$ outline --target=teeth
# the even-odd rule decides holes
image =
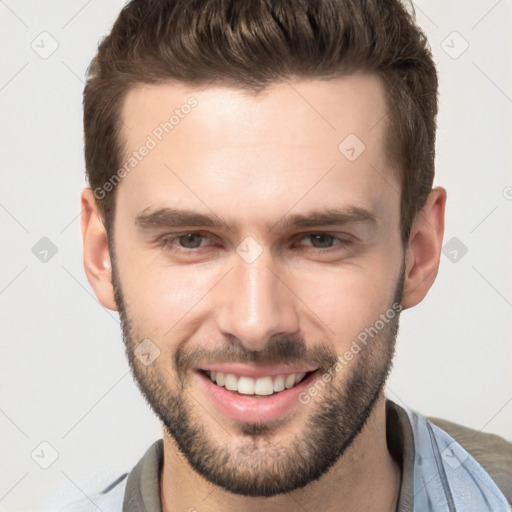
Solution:
[[[225,385],[226,389],[233,391],[237,391],[238,387],[238,380],[236,376],[232,374],[226,374],[225,379]]]
[[[299,374],[295,374],[295,380],[294,384],[296,384],[300,382],[305,376],[307,374],[303,373],[297,373]]]
[[[279,392],[284,390],[285,388],[285,377],[282,375],[280,375],[274,378],[273,387],[274,392]]]
[[[225,386],[227,390],[233,391],[237,391],[242,394],[267,396],[276,392],[280,392],[286,389],[289,389],[303,380],[306,374],[305,372],[285,375],[267,376],[256,379],[245,376],[238,377],[233,374],[225,374],[221,372],[207,372],[211,380],[221,387]]]
[[[285,388],[288,389],[289,389],[294,386],[295,382],[295,374],[291,374],[285,377]]]
[[[255,383],[255,394],[260,395],[270,395],[274,392],[273,387],[273,382],[271,376],[258,378]]]
[[[255,394],[255,380],[251,378],[242,376],[238,380],[238,388],[237,390],[239,393],[252,395]]]

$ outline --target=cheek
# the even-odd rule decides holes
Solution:
[[[319,318],[324,326],[326,336],[331,339],[335,338],[341,347],[347,347],[358,334],[374,324],[381,314],[385,314],[391,304],[396,282],[395,267],[387,267],[383,260],[380,264],[374,263],[365,267],[354,266],[340,267],[329,270],[323,269],[316,272],[311,272],[296,281],[297,285],[293,288],[306,306],[307,315],[311,315],[310,310]]]
[[[166,340],[169,344],[177,332],[182,336],[188,320],[196,317],[201,308],[202,300],[215,283],[216,272],[211,269],[206,270],[191,266],[187,268],[175,266],[166,266],[159,262],[154,261],[132,266],[132,270],[121,271],[124,298],[129,307],[129,312],[139,334],[157,340]]]

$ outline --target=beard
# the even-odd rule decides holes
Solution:
[[[329,383],[321,388],[315,400],[298,407],[309,407],[308,416],[300,428],[290,429],[283,418],[265,422],[250,422],[232,421],[231,425],[242,435],[236,437],[221,429],[226,438],[223,443],[211,435],[212,427],[208,423],[208,413],[193,395],[194,390],[190,384],[191,370],[207,362],[217,361],[262,364],[295,364],[316,367],[321,375],[334,367],[339,360],[336,352],[326,344],[318,344],[308,348],[303,338],[292,334],[271,338],[263,351],[249,351],[239,342],[230,342],[211,350],[180,345],[173,357],[174,370],[181,384],[177,390],[168,385],[169,371],[157,359],[149,366],[142,365],[135,355],[136,346],[144,339],[128,315],[112,249],[112,281],[116,302],[120,316],[126,353],[136,383],[146,401],[164,426],[165,431],[194,470],[208,481],[231,493],[248,497],[270,497],[299,489],[318,479],[332,467],[352,444],[363,429],[381,395],[391,369],[399,323],[399,310],[369,341],[340,372],[336,373]],[[403,264],[401,273],[396,283],[392,305],[401,302],[405,272]],[[277,434],[283,430],[287,432],[286,442],[279,440]],[[165,342],[154,341],[159,347],[165,346]]]

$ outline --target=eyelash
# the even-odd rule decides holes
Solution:
[[[159,247],[174,253],[188,253],[197,252],[205,249],[205,247],[191,248],[186,248],[173,245],[174,242],[186,235],[199,235],[205,238],[209,238],[206,232],[188,231],[186,232],[170,235],[161,236],[157,241]],[[339,238],[331,233],[321,232],[310,232],[301,234],[301,236],[296,238],[300,241],[305,238],[316,235],[325,235],[333,237],[338,243],[331,247],[320,248],[309,246],[308,249],[318,253],[325,253],[342,249],[345,249],[353,244],[353,240]]]

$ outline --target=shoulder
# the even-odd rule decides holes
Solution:
[[[486,471],[506,497],[509,502],[512,503],[512,443],[497,435],[478,431],[470,428],[444,419],[433,417],[428,417],[428,420],[447,433],[465,449]]]
[[[128,472],[117,478],[104,489],[97,493],[83,498],[77,501],[67,504],[63,507],[59,508],[59,512],[96,512],[100,510],[103,512],[122,512],[123,504]]]

